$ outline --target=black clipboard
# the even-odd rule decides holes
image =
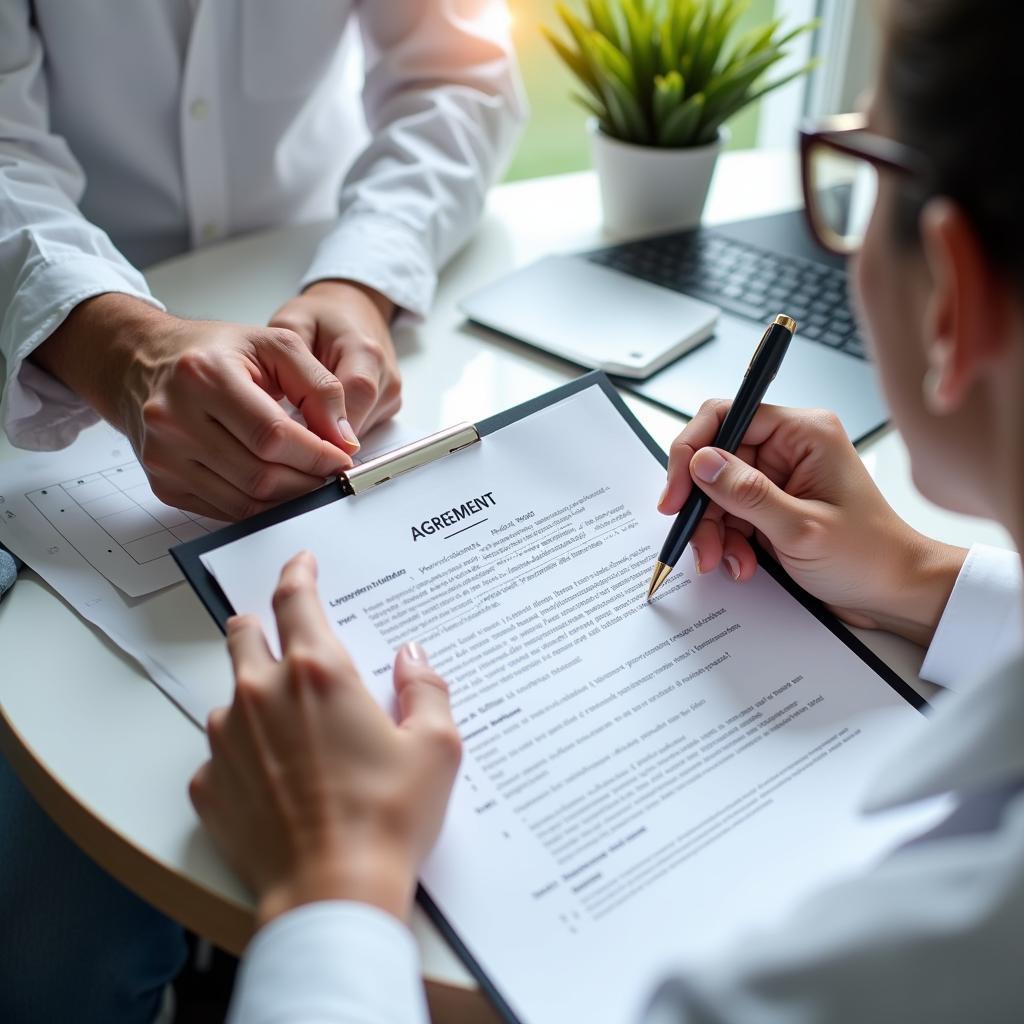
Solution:
[[[204,605],[223,632],[233,609],[217,583],[201,562],[201,555],[240,538],[352,495],[343,482],[333,482],[321,488],[240,523],[229,525],[216,532],[176,546],[170,552]],[[591,387],[599,388],[656,459],[667,468],[668,457],[632,413],[608,377],[602,371],[592,371],[549,392],[482,421],[475,426],[480,439]],[[817,600],[800,588],[771,556],[757,548],[758,564],[808,611],[914,708],[923,712],[928,708],[927,702]],[[508,1024],[523,1024],[427,892],[419,885],[416,898],[431,920],[465,965],[493,1006]]]

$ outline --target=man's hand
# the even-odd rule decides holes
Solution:
[[[157,497],[168,504],[221,519],[241,519],[313,489],[352,464],[351,455],[358,447],[344,432],[345,400],[338,379],[320,364],[299,337],[289,330],[175,318],[124,295],[105,294],[80,304],[35,355],[36,361],[88,401],[102,416],[127,434]],[[277,402],[285,396],[300,410],[309,429],[290,419]]]
[[[372,289],[353,282],[325,280],[316,282],[280,308],[270,320],[270,326],[292,330],[304,340],[318,360],[340,380],[342,386],[344,415],[355,438],[396,414],[401,404],[401,381],[389,327],[395,308],[387,298]]]
[[[327,623],[316,587],[316,566],[312,555],[303,552],[285,566],[273,601],[283,659],[272,657],[257,619],[242,616],[229,621],[228,643],[237,682],[232,706],[214,711],[207,722],[211,757],[193,777],[189,794],[198,813],[227,858],[257,896],[259,925],[301,904],[330,899],[363,901],[404,920],[410,910],[419,866],[438,836],[460,759],[460,739],[451,715],[447,685],[431,670],[419,645],[407,644],[397,655],[394,674],[399,723],[377,705]]]

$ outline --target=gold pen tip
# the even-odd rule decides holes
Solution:
[[[647,600],[649,603],[657,591],[663,584],[670,574],[672,570],[672,566],[666,564],[658,561],[654,570],[647,594]]]

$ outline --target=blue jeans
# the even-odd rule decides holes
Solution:
[[[78,1024],[149,1024],[159,1010],[165,985],[174,979],[185,961],[186,947],[182,928],[125,888],[90,859],[54,825],[22,785],[5,759],[0,755],[0,1021],[10,1024],[74,1021]]]

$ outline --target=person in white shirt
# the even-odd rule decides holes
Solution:
[[[127,434],[158,498],[221,519],[238,519],[311,489],[350,462],[361,435],[399,409],[401,379],[389,328],[396,314],[423,317],[430,305],[438,269],[458,250],[475,226],[488,187],[503,170],[525,112],[501,0],[5,0],[0,6],[0,344],[1,426],[14,445],[39,451],[67,446],[82,428],[104,417]],[[3,1020],[145,1021],[181,954],[181,933],[102,874],[45,820],[0,760],[0,1013]],[[334,220],[290,297],[264,325],[187,320],[165,310],[139,269],[182,252],[252,230],[316,219]],[[276,401],[284,395],[300,408],[305,426],[288,417]],[[366,127],[356,117],[360,91]]]
[[[400,376],[388,327],[398,310],[420,317],[429,309],[438,269],[464,243],[477,220],[487,188],[504,167],[525,112],[500,0],[310,0],[299,5],[258,0],[146,0],[125,6],[106,0],[11,0],[0,9],[0,352],[7,363],[1,422],[12,444],[37,450],[63,447],[101,415],[127,432],[159,498],[219,518],[236,519],[308,490],[349,462],[360,434],[397,411]],[[184,320],[165,312],[138,269],[183,251],[251,230],[318,218],[335,218],[295,291],[265,326]],[[289,421],[274,400],[283,394],[302,410],[308,429]],[[365,77],[359,74],[348,23],[358,24],[365,58]],[[350,108],[360,88],[370,138],[356,128]]]
[[[972,690],[939,700],[929,729],[885,771],[868,799],[869,810],[951,793],[951,816],[863,874],[817,895],[783,927],[749,939],[713,967],[680,969],[652,994],[646,1023],[787,1022],[1000,1024],[1024,1018],[1024,672],[1020,558],[1016,553],[951,548],[916,533],[887,505],[832,414],[762,407],[736,456],[709,447],[728,403],[705,405],[673,445],[662,512],[673,514],[697,481],[716,503],[693,543],[700,570],[726,570],[741,584],[756,571],[750,536],[755,535],[797,581],[848,623],[894,631],[929,647],[924,676]],[[438,831],[461,749],[445,686],[415,643],[402,648],[395,663],[398,723],[375,704],[324,619],[311,556],[301,553],[284,568],[275,604],[283,658],[275,660],[254,618],[232,620],[228,642],[238,680],[233,704],[209,718],[210,759],[195,776],[190,792],[198,814],[257,897],[260,928],[243,962],[230,1019],[236,1024],[317,1021],[406,1024],[427,1020],[414,947],[406,925],[418,866]],[[877,170],[877,199],[863,237],[850,228],[845,247],[860,245],[855,278],[859,309],[897,426],[909,446],[915,480],[926,496],[951,509],[997,519],[1024,551],[1024,163],[997,97],[1020,95],[1024,8],[991,0],[892,0],[886,9],[884,65],[865,126],[851,123],[807,138],[859,162],[863,181]],[[824,241],[840,242],[817,223]]]

